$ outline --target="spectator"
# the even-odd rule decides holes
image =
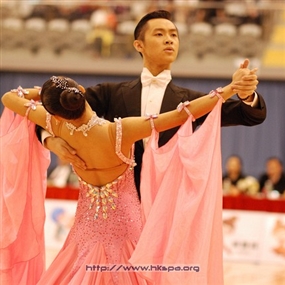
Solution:
[[[57,158],[57,164],[48,177],[48,178],[47,182],[49,186],[57,187],[61,188],[62,187],[70,186],[77,187],[79,186],[78,182],[70,164],[68,162],[64,162]]]
[[[92,29],[87,36],[87,43],[96,45],[96,39],[100,44],[100,55],[103,57],[109,57],[111,53],[111,46],[114,40],[117,21],[116,15],[110,7],[101,7],[92,13],[90,20],[92,27]]]
[[[271,157],[267,159],[266,164],[266,173],[262,174],[259,180],[260,186],[260,191],[261,191],[267,195],[269,195],[271,191],[276,190],[279,194],[280,195],[284,195],[285,191],[285,175],[282,161],[277,157]]]
[[[198,1],[205,7],[202,8],[197,10],[196,19],[196,21],[201,22],[206,22],[214,25],[225,22],[227,21],[226,14],[224,8],[222,5],[224,1],[224,0],[202,0]]]
[[[241,158],[237,155],[232,155],[227,159],[226,164],[226,171],[223,177],[223,188],[224,194],[229,195],[233,195],[235,196],[240,194],[253,195],[257,193],[259,189],[259,185],[258,181],[255,177],[243,174],[243,166]]]

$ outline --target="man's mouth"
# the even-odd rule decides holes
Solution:
[[[167,48],[163,50],[169,52],[174,52],[174,49],[172,48]]]

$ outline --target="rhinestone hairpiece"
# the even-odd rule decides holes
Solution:
[[[66,78],[61,79],[63,78],[58,78],[57,76],[53,76],[50,78],[52,82],[56,84],[56,88],[59,88],[64,90],[68,90],[69,92],[74,91],[72,92],[77,93],[81,95],[82,97],[83,95],[83,94],[78,88],[74,87],[70,87],[69,88],[68,83]]]
[[[66,79],[64,77],[64,79],[56,77],[57,76],[53,76],[50,78],[52,82],[56,84],[56,88],[67,89],[68,89],[68,83]]]

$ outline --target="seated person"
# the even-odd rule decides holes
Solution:
[[[243,174],[243,167],[241,158],[237,155],[232,155],[227,159],[226,164],[226,171],[223,177],[223,192],[227,195],[231,195],[235,196],[240,194],[255,195],[259,190],[259,185],[258,181],[255,177]]]
[[[48,176],[47,183],[48,186],[58,187],[60,188],[68,186],[77,187],[79,186],[75,175],[70,164],[67,162],[62,161],[61,159],[57,158],[57,164],[52,170]]]
[[[259,180],[260,186],[260,191],[266,194],[274,190],[278,191],[280,195],[284,195],[285,197],[285,175],[282,161],[279,158],[275,157],[271,157],[267,159],[266,164],[266,172],[261,175]]]

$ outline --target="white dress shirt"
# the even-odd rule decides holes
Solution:
[[[163,98],[166,88],[168,84],[171,80],[171,74],[170,70],[165,70],[156,76],[153,76],[148,69],[144,67],[141,75],[141,79],[143,87],[142,86],[141,101],[141,115],[144,116],[148,115],[159,114]]]
[[[144,67],[141,76],[142,85],[141,102],[141,116],[145,116],[152,115],[160,113],[161,106],[165,91],[168,84],[171,80],[171,74],[170,70],[165,70],[156,76],[153,76],[148,69]],[[149,138],[143,139],[144,147],[147,142]]]

